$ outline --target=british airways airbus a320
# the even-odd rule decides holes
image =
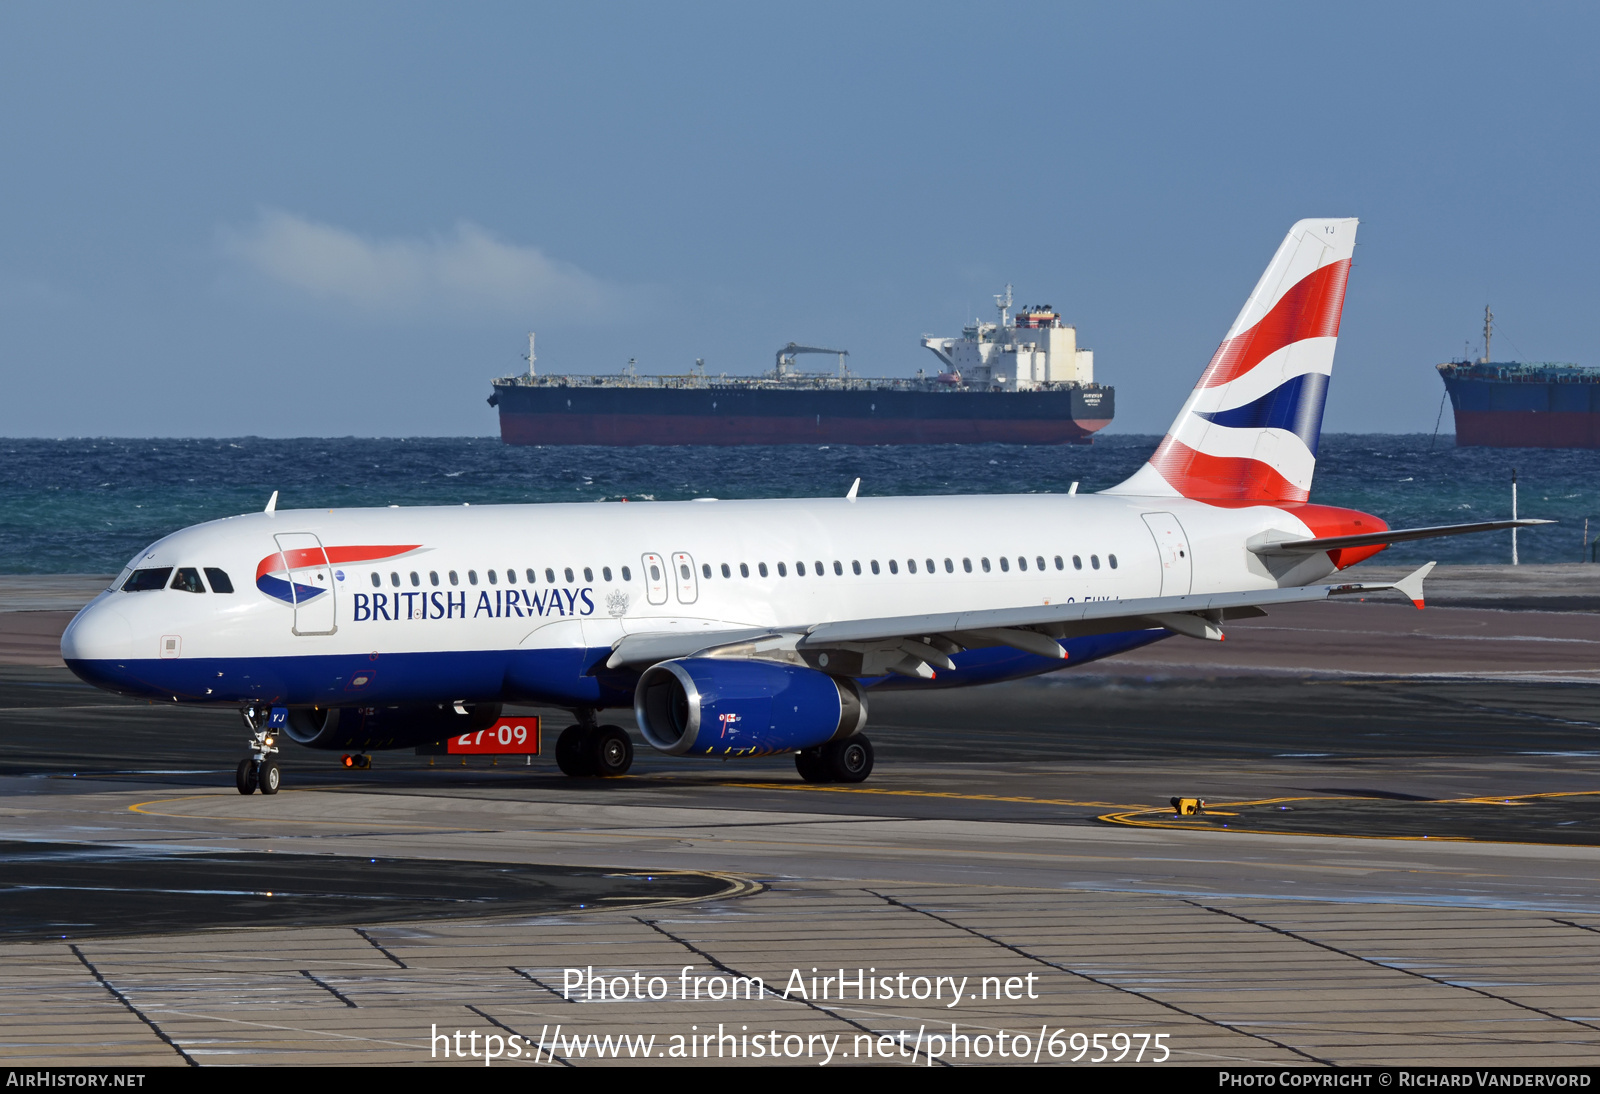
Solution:
[[[1394,531],[1373,515],[1308,502],[1357,220],[1302,220],[1291,229],[1155,453],[1130,480],[1096,495],[961,496],[824,499],[274,511],[238,516],[183,529],[149,546],[71,623],[60,643],[65,661],[80,678],[114,692],[170,702],[239,705],[254,737],[237,775],[241,793],[278,791],[277,733],[313,748],[353,751],[415,747],[494,723],[504,702],[550,704],[575,714],[555,751],[567,775],[622,775],[633,761],[628,734],[599,720],[605,709],[632,706],[645,741],[665,754],[730,757],[792,752],[805,780],[860,781],[871,772],[874,752],[864,732],[872,690],[977,685],[1080,665],[1175,635],[1220,640],[1227,620],[1263,615],[1270,606],[1394,588],[1422,606],[1424,567],[1394,585],[1324,584],[1328,576],[1401,540],[1511,527],[1512,521]]]

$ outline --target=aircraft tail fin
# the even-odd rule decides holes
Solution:
[[[1356,219],[1302,219],[1291,228],[1155,453],[1138,472],[1106,493],[1265,504],[1306,501],[1311,486],[1325,400],[1358,223]]]

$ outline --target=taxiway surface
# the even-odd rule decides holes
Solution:
[[[1222,645],[1177,639],[1083,669],[984,690],[875,696],[871,719],[879,770],[861,787],[808,787],[783,760],[696,764],[640,754],[633,778],[568,781],[550,765],[379,754],[371,772],[345,772],[327,755],[286,749],[284,794],[241,798],[230,783],[244,740],[236,714],[135,704],[89,690],[50,662],[45,611],[0,614],[0,806],[6,838],[43,852],[121,860],[117,885],[193,903],[198,882],[175,874],[210,854],[226,856],[235,897],[206,925],[132,916],[119,932],[53,921],[61,938],[0,944],[6,993],[2,1056],[9,1062],[413,1062],[428,1058],[432,1026],[549,1040],[549,1031],[679,1035],[716,1029],[842,1038],[839,1062],[929,1063],[928,1032],[957,1022],[965,1033],[1165,1033],[1175,1063],[1595,1063],[1600,1053],[1600,689],[1600,615],[1487,608],[1414,608],[1388,603],[1309,605],[1231,627]],[[775,992],[795,971],[871,968],[929,977],[1036,977],[1036,999],[814,999],[569,1001],[560,990],[566,968],[676,980],[686,963],[699,975],[760,976]],[[332,922],[295,909],[289,855],[414,864],[441,898],[488,901],[496,869],[567,871],[536,907],[489,906],[423,920],[400,892],[370,888],[371,909]],[[1560,607],[1563,589],[1588,595],[1589,567],[1555,567],[1542,583],[1515,574],[1502,607]],[[867,1037],[922,1029],[922,1047],[883,1057]],[[1177,819],[1163,805],[1173,794],[1207,798],[1209,816]],[[7,923],[49,916],[0,890]],[[276,860],[257,891],[236,880],[252,861]],[[595,1062],[568,1042],[536,1065]],[[81,889],[76,923],[88,923],[102,904],[72,878]],[[566,724],[560,711],[539,711],[549,732]],[[681,888],[652,894],[657,877]]]

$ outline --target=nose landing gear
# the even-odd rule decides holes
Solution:
[[[248,744],[252,755],[241,761],[236,770],[236,786],[240,794],[248,795],[258,790],[265,795],[277,794],[282,778],[280,766],[272,757],[279,751],[274,737],[287,723],[287,709],[279,707],[269,709],[252,703],[241,709],[241,714],[251,734]]]

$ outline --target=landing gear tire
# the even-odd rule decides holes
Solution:
[[[275,760],[267,759],[260,764],[256,776],[256,781],[260,792],[264,795],[272,795],[278,792],[281,782],[281,770]]]
[[[821,759],[825,767],[830,781],[849,783],[859,783],[869,777],[874,765],[874,750],[870,740],[863,735],[858,734],[841,741],[829,742],[821,747]]]
[[[236,784],[238,791],[241,795],[251,795],[257,788],[257,773],[255,761],[251,758],[241,760],[236,770]]]
[[[800,751],[795,754],[795,761],[797,770],[803,780],[812,783],[820,783],[830,781],[830,776],[822,756],[822,749],[818,747]]]
[[[562,732],[556,743],[555,755],[558,766],[562,772],[570,777],[588,777],[594,775],[594,749],[589,747],[591,734],[583,725],[571,725]],[[631,763],[631,746],[629,758]]]
[[[633,745],[626,732],[618,726],[608,725],[599,727],[588,735],[587,748],[589,755],[590,773],[600,777],[618,777],[626,774],[631,767],[634,755]]]

